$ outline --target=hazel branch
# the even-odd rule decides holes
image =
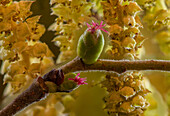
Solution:
[[[11,116],[15,114],[16,113],[30,104],[31,104],[36,101],[38,101],[45,96],[45,93],[38,82],[36,79],[29,88],[16,98],[13,102],[8,105],[3,109],[0,112],[0,116]]]
[[[143,60],[145,61],[139,60],[135,61],[121,60],[103,60],[101,59],[96,62],[96,63],[89,65],[84,64],[80,58],[78,57],[77,57],[68,63],[57,69],[54,69],[47,73],[41,78],[42,77],[37,77],[39,78],[35,79],[31,86],[20,95],[11,103],[5,107],[5,108],[0,111],[0,116],[11,116],[13,115],[27,106],[42,99],[48,93],[49,93],[48,89],[49,89],[45,83],[45,82],[49,81],[55,83],[58,87],[64,80],[64,75],[62,74],[66,74],[70,72],[81,71],[86,71],[95,70],[100,71],[98,70],[110,71],[114,71],[120,73],[122,73],[129,70],[155,70],[166,71],[170,71],[170,61],[152,60]],[[71,92],[69,91],[62,91],[58,90],[55,92]]]
[[[14,100],[13,102],[8,105],[0,111],[0,116],[11,116],[13,115],[19,111],[23,109],[29,105],[35,102],[39,101],[43,98],[44,98],[47,93],[49,93],[48,90],[48,88],[46,84],[44,83],[48,81],[55,83],[57,85],[61,84],[63,82],[64,76],[61,74],[63,74],[61,70],[56,70],[54,69],[44,75],[43,77],[39,77],[33,81],[33,82],[27,90],[26,90],[22,93],[15,99]],[[62,91],[58,90],[55,92],[71,92],[69,91]]]
[[[153,70],[166,71],[170,71],[170,61],[160,60],[137,60],[133,61],[127,60],[108,60],[100,59],[96,62],[94,64],[88,65],[84,64],[81,59],[77,57],[70,62],[66,64],[60,68],[65,74],[70,72],[81,71],[99,70],[108,71],[113,71],[118,73],[122,73],[126,71],[135,70],[139,70],[137,71],[144,70]]]

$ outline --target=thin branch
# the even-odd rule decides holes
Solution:
[[[45,96],[48,92],[48,88],[46,84],[44,83],[47,81],[49,81],[55,83],[57,85],[61,84],[63,82],[64,76],[61,74],[63,74],[61,70],[57,70],[53,69],[42,77],[39,77],[33,81],[33,82],[27,90],[26,90],[22,93],[15,99],[14,100],[13,102],[8,105],[0,111],[0,116],[11,116],[13,115],[27,106],[35,102],[39,101],[43,98],[45,97]],[[69,91],[63,91],[58,90],[58,91],[55,92],[71,92]]]
[[[43,78],[39,77],[36,79],[34,81],[30,87],[20,95],[10,104],[0,111],[0,116],[11,116],[34,102],[41,100],[44,96],[45,98],[45,94],[48,93],[48,88],[45,82],[48,81],[55,83],[58,87],[63,81],[64,77],[63,73],[66,74],[70,72],[81,71],[95,70],[114,71],[120,73],[122,73],[129,70],[155,70],[170,71],[170,61],[152,60],[147,60],[143,61],[139,60],[135,61],[121,60],[98,60],[96,63],[89,65],[84,64],[80,58],[78,57],[77,57],[65,65],[64,65],[58,69],[54,69],[49,72],[42,77]],[[58,90],[55,92],[71,92],[69,91],[62,91]]]
[[[70,72],[81,71],[95,70],[112,71],[119,73],[122,73],[126,71],[133,70],[139,70],[137,71],[144,70],[153,70],[166,71],[170,71],[170,61],[160,60],[137,60],[133,61],[127,60],[108,60],[100,59],[95,63],[90,65],[86,65],[82,62],[80,58],[77,57],[70,62],[59,68],[66,74]]]
[[[36,79],[29,88],[16,98],[11,104],[7,105],[4,109],[0,111],[0,116],[11,116],[13,115],[22,109],[36,101],[38,101],[45,96],[45,92],[41,87],[38,81],[37,80],[39,79]]]

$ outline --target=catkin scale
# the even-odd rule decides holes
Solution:
[[[101,31],[102,30],[95,30],[94,32],[88,31],[88,28],[80,37],[79,42],[78,40],[77,52],[79,57],[82,58],[83,62],[86,64],[92,64],[96,62],[102,52],[102,51],[104,47],[104,37]]]

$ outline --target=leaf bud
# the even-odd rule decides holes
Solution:
[[[101,31],[101,30],[105,32],[108,32],[102,28],[106,24],[102,25],[103,21],[99,25],[93,21],[92,20],[92,25],[90,25],[87,23],[88,28],[87,29],[81,36],[78,42],[77,53],[80,58],[82,58],[83,62],[86,64],[92,64],[96,62],[103,50],[104,46],[104,37]]]

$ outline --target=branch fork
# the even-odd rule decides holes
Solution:
[[[120,73],[122,73],[129,70],[139,70],[137,71],[144,70],[153,70],[166,71],[170,71],[170,61],[152,60],[143,60],[145,61],[139,60],[135,61],[123,60],[99,60],[93,64],[89,65],[84,64],[80,58],[78,57],[76,57],[76,58],[59,68],[58,69],[54,69],[47,73],[42,77],[37,77],[30,86],[29,88],[22,93],[11,103],[4,108],[0,111],[0,116],[11,116],[13,115],[24,108],[33,103],[39,101],[43,98],[49,93],[49,89],[47,85],[46,86],[46,82],[52,82],[58,86],[60,86],[64,81],[64,74],[71,73],[69,72],[84,71],[88,71],[92,70],[99,71],[103,70],[104,71],[112,71]],[[61,91],[59,88],[56,92],[71,92],[72,90]]]

